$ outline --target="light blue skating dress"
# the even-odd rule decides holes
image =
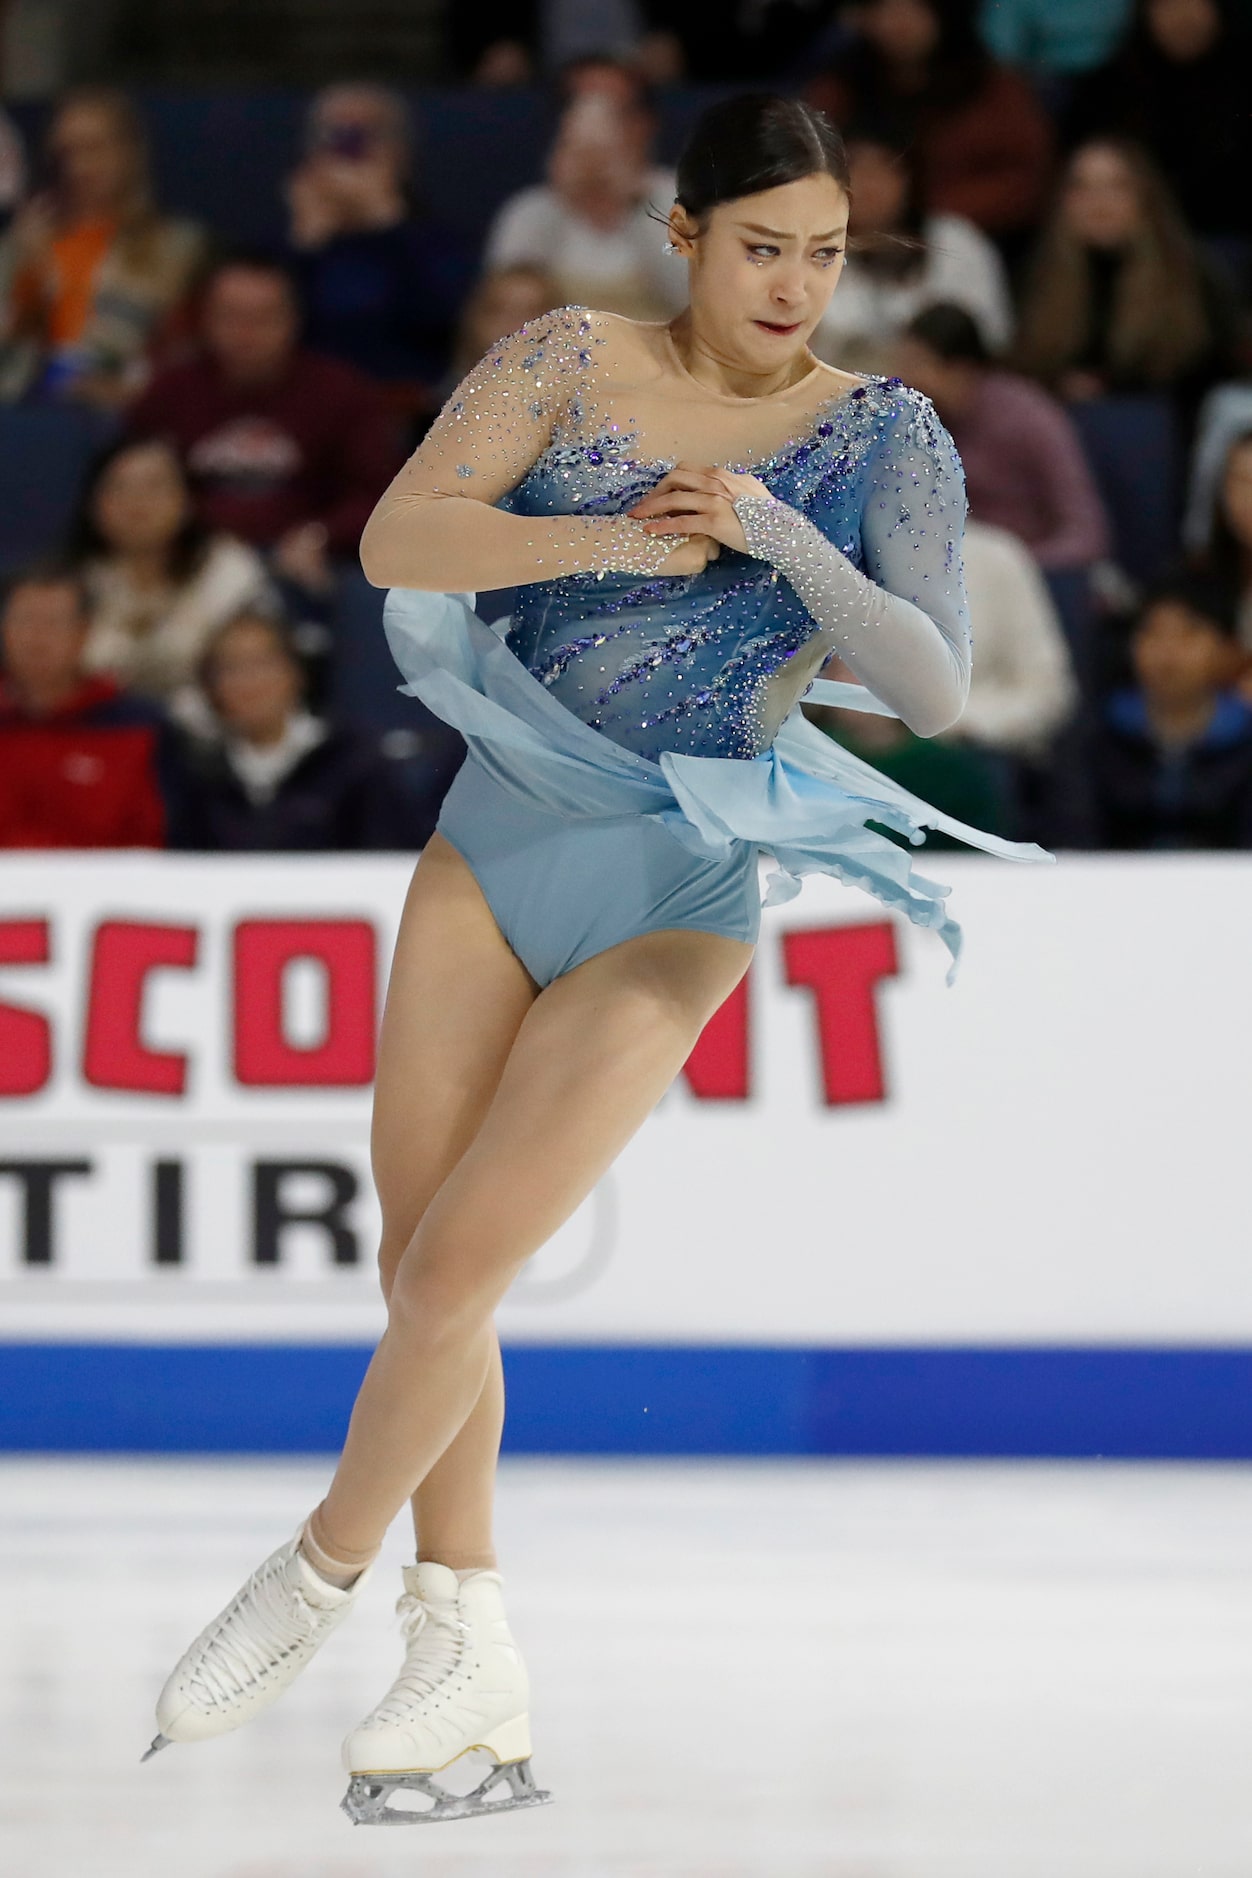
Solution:
[[[790,898],[808,872],[832,873],[941,935],[955,961],[961,934],[945,908],[946,889],[914,873],[910,853],[867,824],[909,836],[934,827],[1005,859],[1049,860],[1044,850],[971,829],[914,797],[828,739],[802,717],[800,698],[899,715],[925,734],[958,716],[972,656],[959,553],[966,499],[959,459],[927,399],[893,379],[854,382],[820,365],[787,394],[753,400],[715,394],[684,372],[667,330],[567,308],[502,341],[455,394],[414,460],[419,491],[480,497],[536,522],[536,543],[548,518],[583,516],[603,540],[604,571],[560,575],[518,588],[514,617],[493,630],[475,616],[472,595],[392,590],[384,612],[389,644],[411,692],[465,736],[469,754],[445,802],[438,829],[469,863],[509,944],[540,986],[624,939],[665,928],[697,929],[753,941],[759,926],[758,858],[773,857],[767,901]],[[770,493],[736,501],[752,555],[725,550],[698,575],[668,578],[648,571],[673,544],[646,537],[625,513],[679,461],[751,472]],[[830,683],[816,674],[833,654],[862,682]]]

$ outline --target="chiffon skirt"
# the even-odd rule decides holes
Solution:
[[[620,941],[662,929],[702,930],[751,941],[759,922],[758,861],[762,853],[774,859],[765,905],[792,898],[806,873],[832,874],[940,935],[956,966],[961,934],[945,905],[948,889],[915,873],[910,853],[878,830],[890,829],[916,844],[930,827],[1006,860],[1047,861],[1047,851],[970,828],[902,789],[815,729],[796,708],[767,752],[752,760],[705,758],[666,752],[653,762],[604,737],[556,701],[473,611],[473,596],[395,589],[385,602],[385,630],[408,691],[464,736],[469,753],[444,805],[438,827],[469,864],[507,941],[540,986]],[[886,712],[862,687],[818,681],[807,694],[812,701]]]

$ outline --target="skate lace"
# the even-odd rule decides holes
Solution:
[[[230,1608],[188,1681],[209,1703],[230,1703],[315,1635],[328,1614],[311,1604],[299,1588],[285,1580],[280,1570],[251,1578]]]
[[[406,1642],[406,1655],[402,1672],[375,1713],[379,1721],[405,1720],[411,1703],[425,1700],[457,1669],[472,1627],[452,1611],[425,1603],[415,1595],[408,1592],[397,1601],[396,1610]]]

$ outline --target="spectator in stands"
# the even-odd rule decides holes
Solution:
[[[1200,558],[1209,573],[1235,595],[1238,640],[1245,652],[1252,655],[1252,429],[1246,429],[1230,442],[1222,466],[1208,534]],[[1252,675],[1246,671],[1241,675],[1240,688],[1252,701]]]
[[[710,13],[706,0],[591,0],[572,6],[565,0],[476,0],[474,5],[450,4],[445,7],[445,42],[456,72],[472,82],[497,88],[521,85],[606,51],[645,74],[651,82],[761,80],[789,75],[828,31],[829,7],[809,0],[754,0]]]
[[[966,707],[948,734],[952,739],[1001,756],[1032,761],[1039,759],[1076,709],[1078,690],[1062,625],[1036,562],[1014,533],[970,519],[965,530],[963,552],[966,586],[976,655]]]
[[[1065,791],[1051,833],[1058,845],[1121,849],[1215,849],[1252,847],[1252,707],[1236,694],[1229,681],[1238,661],[1232,596],[1223,584],[1189,572],[1159,582],[1143,603],[1133,630],[1130,650],[1135,682],[1107,698],[1094,721],[1076,734],[1057,769]]]
[[[939,304],[920,312],[910,324],[896,354],[898,371],[905,381],[931,397],[954,438],[964,465],[971,514],[975,519],[1009,531],[1023,541],[1041,567],[1049,571],[1091,566],[1109,553],[1109,531],[1104,509],[1071,420],[1052,396],[1027,379],[992,365],[974,319],[961,307]]]
[[[626,106],[598,88],[576,96],[563,113],[548,163],[548,182],[516,193],[500,209],[487,238],[484,263],[489,271],[524,263],[545,270],[557,283],[560,300],[645,319],[670,317],[686,302],[685,266],[678,257],[665,255],[665,229],[653,218],[652,209],[667,211],[674,196],[674,174],[650,165],[653,115],[642,97]]]
[[[417,845],[420,809],[407,801],[378,745],[310,713],[304,703],[304,671],[283,624],[267,615],[246,612],[219,630],[202,659],[201,682],[217,718],[218,736],[191,751],[187,811],[180,824],[179,846],[196,849],[242,851],[304,851],[411,848]]]
[[[1066,118],[1067,136],[1075,143],[1103,134],[1134,140],[1148,152],[1170,183],[1187,224],[1195,234],[1216,239],[1252,236],[1252,206],[1247,183],[1252,170],[1252,46],[1245,32],[1236,32],[1224,0],[1138,0],[1131,30],[1112,58],[1087,76],[1075,91]]]
[[[1011,806],[1005,792],[1000,765],[979,750],[946,737],[924,738],[915,735],[900,719],[822,705],[805,705],[805,715],[836,742],[904,788],[950,816],[984,830],[1008,835]],[[947,834],[931,830],[923,845],[929,848],[951,849],[963,845]],[[854,675],[835,659],[824,669],[824,676],[849,679]],[[906,846],[905,836],[893,837]]]
[[[279,603],[258,551],[230,536],[212,533],[197,513],[181,460],[170,445],[161,439],[124,437],[110,445],[93,464],[70,535],[70,560],[81,574],[90,596],[92,623],[85,651],[87,669],[111,674],[129,689],[162,703],[190,729],[203,724],[204,707],[198,686],[198,663],[215,630],[249,604],[276,610]]]
[[[1191,398],[1238,358],[1239,324],[1229,291],[1197,250],[1155,165],[1137,146],[1110,138],[1085,143],[1068,160],[1054,210],[1042,236],[1022,298],[1016,353],[1020,366],[1068,400],[1160,390]]]
[[[872,122],[899,147],[917,146],[927,213],[960,215],[996,238],[1019,236],[1035,227],[1045,201],[1054,141],[1050,122],[1025,78],[996,62],[978,36],[975,0],[858,0],[845,11],[857,37],[808,88],[807,96],[841,124]]]
[[[203,317],[203,346],[200,356],[162,372],[129,414],[133,434],[170,440],[186,466],[202,517],[210,529],[235,536],[268,553],[272,569],[298,589],[316,596],[330,591],[335,557],[354,557],[365,521],[399,463],[398,436],[379,389],[353,367],[300,346],[298,302],[293,282],[281,263],[262,257],[242,256],[220,262],[207,285]]]
[[[25,144],[20,130],[8,112],[0,106],[0,230],[7,226],[25,194],[27,183],[27,172]]]
[[[70,398],[105,408],[116,408],[144,382],[155,350],[178,333],[205,250],[201,233],[193,224],[160,215],[152,197],[144,132],[134,108],[122,93],[86,88],[69,94],[56,109],[46,141],[52,183],[18,211],[8,232],[0,272],[8,287],[0,320],[0,397]]]
[[[407,412],[429,406],[431,388],[447,372],[456,317],[472,276],[467,257],[451,232],[429,215],[417,211],[411,180],[412,148],[408,108],[402,96],[381,84],[335,84],[317,94],[309,110],[303,159],[287,181],[290,256],[305,302],[305,343],[387,382],[396,406]]]
[[[707,0],[642,0],[642,7],[649,29],[635,50],[635,62],[655,84],[679,81],[757,83],[775,79],[786,81],[809,70],[820,57],[824,41],[833,37],[829,7],[809,0],[753,0],[721,9],[712,31]]]
[[[459,328],[448,389],[460,381],[494,343],[559,304],[560,297],[556,282],[544,271],[527,263],[510,266],[483,275],[466,301]]]
[[[1219,497],[1229,453],[1233,446],[1252,436],[1252,383],[1246,380],[1218,385],[1205,397],[1199,412],[1183,528],[1183,546],[1191,557],[1203,560],[1210,547]]]
[[[497,89],[534,83],[537,79],[589,61],[605,62],[609,58],[624,71],[632,60],[645,31],[644,13],[635,0],[591,0],[591,4],[569,5],[563,0],[477,0],[469,6],[451,1],[445,6],[444,37],[450,60],[459,75],[473,83]]]
[[[1129,16],[1134,0],[982,0],[982,35],[995,56],[1010,65],[1025,67],[1052,78],[1064,78],[1094,68],[1112,52]]]
[[[0,848],[161,847],[166,841],[169,800],[176,795],[176,763],[168,729],[157,706],[126,695],[113,678],[87,672],[84,656],[91,620],[86,589],[75,574],[53,568],[20,575],[9,589],[0,618]]]
[[[958,215],[924,213],[920,173],[915,154],[898,150],[877,136],[852,131],[847,140],[852,186],[849,250],[838,288],[816,333],[813,345],[822,357],[846,369],[881,370],[895,340],[916,312],[937,301],[963,306],[975,321],[988,352],[1003,352],[1012,335],[1012,310],[1004,267],[997,249],[972,223]]]

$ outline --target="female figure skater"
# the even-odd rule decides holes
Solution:
[[[758,856],[769,849],[790,892],[803,871],[836,872],[939,931],[956,951],[940,888],[912,876],[907,851],[865,826],[942,826],[1001,854],[1042,857],[949,821],[827,741],[795,709],[802,694],[897,714],[923,735],[942,730],[963,708],[971,658],[958,552],[965,505],[959,462],[925,399],[894,381],[863,380],[820,364],[806,346],[840,274],[849,204],[844,146],[822,114],[794,100],[751,95],[716,106],[700,120],[680,165],[669,237],[690,265],[691,306],[670,325],[566,309],[526,325],[472,371],[378,506],[361,543],[366,574],[391,588],[386,630],[412,691],[466,736],[470,751],[414,876],[396,948],[379,1053],[372,1155],[384,1222],[380,1262],[389,1320],[354,1407],[344,1452],[324,1500],[187,1651],[159,1697],[157,1746],[215,1736],[253,1717],[291,1681],[358,1599],[389,1524],[411,1496],[420,1548],[399,1605],[408,1646],[400,1678],[345,1744],[351,1817],[439,1819],[540,1801],[531,1777],[526,1677],[504,1617],[490,1515],[504,1398],[493,1312],[516,1273],[584,1199],[652,1109],[749,963],[759,921]],[[462,588],[521,588],[507,641],[478,621]],[[473,1794],[454,1800],[433,1776],[476,1747],[495,1759]],[[387,1813],[388,1794],[407,1785],[433,1801],[424,1813]],[[868,686],[811,682],[834,653]]]

